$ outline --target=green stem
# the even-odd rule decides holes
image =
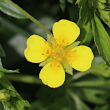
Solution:
[[[79,97],[72,91],[69,89],[67,91],[70,97],[74,100],[76,104],[76,108],[79,110],[84,110],[82,109],[87,110],[91,110]]]
[[[41,24],[38,20],[33,17],[28,13],[16,4],[13,2],[9,0],[6,0],[6,1],[14,6],[18,9],[28,18],[38,25],[47,33],[51,35],[53,34]]]
[[[71,81],[76,80],[90,73],[90,70],[86,70],[88,71],[81,72],[77,72],[77,73],[72,76],[74,77],[72,77],[67,81]]]
[[[10,80],[15,81],[26,83],[35,84],[42,84],[41,80],[39,78],[32,76],[28,75],[22,76],[24,75],[13,75],[15,74],[11,75],[5,74],[5,77]]]
[[[18,68],[17,70],[8,70],[4,68],[0,67],[0,72],[9,73],[19,73],[19,72]]]
[[[73,78],[75,80],[76,80],[90,73],[89,69],[88,71],[83,72],[79,72],[74,75]]]
[[[69,86],[71,87],[75,86],[80,87],[101,87],[108,84],[109,82],[110,84],[110,81],[107,82],[103,81],[82,81],[80,82],[73,83]]]

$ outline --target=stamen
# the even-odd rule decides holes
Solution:
[[[64,40],[61,41],[64,42]]]
[[[56,66],[59,67],[60,67],[60,65]]]
[[[72,48],[69,49],[72,50]]]
[[[48,62],[45,62],[46,65]]]
[[[58,46],[57,42],[56,45],[57,46]]]
[[[49,54],[49,50],[47,50],[46,54]]]
[[[49,42],[45,41],[46,44]]]
[[[55,37],[51,36],[51,40],[52,39]]]
[[[51,42],[50,44],[49,42],[49,46],[52,46]]]

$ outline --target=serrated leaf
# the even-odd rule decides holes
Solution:
[[[102,57],[95,57],[93,61],[91,69],[91,73],[92,73],[99,76],[100,75],[104,76],[105,77],[110,77],[110,69],[106,66],[108,65],[105,65],[102,59],[100,58]]]
[[[100,15],[99,16],[110,28],[110,8],[109,11],[105,10],[99,10]]]
[[[79,40],[83,43],[85,43],[89,36],[90,41],[92,39],[91,26],[90,22],[89,11],[86,10],[89,10],[88,4],[82,4],[81,9],[80,7],[79,18],[78,23],[77,23],[81,30],[81,33],[79,37],[78,36],[78,40]]]
[[[110,26],[110,4],[105,0],[100,0],[100,2],[98,2],[98,6],[97,7],[99,14],[97,13],[100,18],[109,26]],[[110,0],[108,0],[108,1],[109,1]]]
[[[4,13],[10,16],[17,18],[23,19],[27,18],[21,11],[10,3],[8,2],[11,0],[0,0],[0,10]],[[15,3],[15,5],[16,5],[16,4]]]
[[[100,20],[96,15],[95,13],[93,16],[92,14],[93,18],[91,19],[92,21],[92,29],[94,37],[95,42],[100,55],[101,55],[105,62],[108,66],[109,68],[110,66],[110,44],[109,39],[110,41],[109,37],[108,33],[107,33],[102,24]]]
[[[4,57],[5,55],[4,49],[3,51],[1,44],[0,46],[0,57]]]
[[[94,1],[91,1],[89,3],[91,5],[91,7],[93,7],[94,10],[94,13],[96,13],[107,25],[110,26],[110,4],[107,2],[107,0],[94,0]],[[109,0],[108,1],[109,1]]]

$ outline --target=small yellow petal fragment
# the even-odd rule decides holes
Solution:
[[[24,54],[26,58],[29,62],[36,63],[42,62],[43,61],[49,56],[50,52],[50,48],[48,44],[46,43],[44,42],[46,42],[45,39],[44,39],[41,37],[37,35],[32,35],[28,38],[27,43],[27,47],[24,52]]]
[[[54,37],[59,45],[65,46],[69,45],[75,41],[79,35],[80,33],[80,29],[77,25],[77,24],[73,22],[68,20],[63,19],[58,22],[54,23],[53,28],[53,33]]]
[[[39,75],[39,77],[45,85],[47,85],[52,88],[56,88],[60,86],[64,83],[65,79],[65,73],[63,67],[56,61],[49,63],[43,67]]]
[[[79,71],[84,71],[88,70],[91,66],[92,61],[94,57],[93,53],[91,49],[89,47],[85,46],[81,45],[83,46],[78,46],[74,48],[71,50],[69,50],[71,51],[66,54],[66,57],[68,61],[69,63],[70,61],[70,65],[75,69]]]

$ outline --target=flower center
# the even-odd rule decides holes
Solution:
[[[50,49],[52,49],[51,52],[51,57],[55,60],[59,61],[63,58],[65,57],[65,52],[64,48],[57,44],[56,47],[52,48]]]

